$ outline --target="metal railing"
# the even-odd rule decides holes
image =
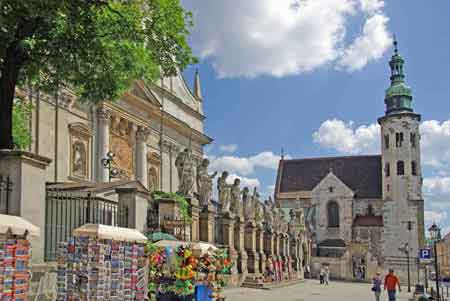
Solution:
[[[0,175],[0,214],[8,214],[9,212],[9,206],[10,202],[13,183],[11,181],[9,176],[4,176]]]
[[[117,226],[124,226],[128,225],[128,216],[126,208],[119,209],[118,203],[94,196],[90,192],[78,191],[71,191],[47,188],[46,193],[46,200],[45,217],[46,221],[45,232],[45,261],[56,261],[56,254],[59,242],[66,241],[72,237],[73,230],[87,223],[101,224]]]

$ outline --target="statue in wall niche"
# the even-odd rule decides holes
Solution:
[[[86,164],[86,155],[85,144],[79,141],[78,141],[73,144],[73,160],[72,164],[73,164],[72,168],[73,174],[81,177],[85,177],[87,175]]]
[[[157,170],[153,167],[152,166],[149,170],[148,175],[148,190],[151,192],[158,190],[158,174]]]
[[[240,179],[239,178],[236,178],[231,188],[231,210],[235,215],[240,216],[242,215],[241,196],[240,181]]]
[[[179,153],[175,161],[175,165],[177,169],[179,181],[179,187],[178,192],[184,196],[188,197],[192,196],[192,191],[194,183],[194,161],[191,152],[186,148],[183,152]]]
[[[222,213],[230,213],[231,201],[231,185],[227,184],[228,171],[227,173],[225,170],[219,178],[217,184],[218,193],[219,197],[219,201],[221,205],[221,209]]]
[[[244,214],[245,220],[253,220],[254,218],[254,212],[252,208],[253,207],[252,200],[252,196],[250,195],[250,191],[248,187],[244,187],[244,188],[242,192],[242,198],[244,210]]]
[[[209,205],[212,196],[212,192],[213,180],[216,176],[218,172],[214,172],[211,176],[208,172],[209,160],[205,158],[202,162],[197,168],[197,183],[199,199],[201,207],[205,207]]]

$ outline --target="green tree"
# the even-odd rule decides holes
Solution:
[[[83,100],[94,102],[104,100],[116,100],[137,78],[149,81],[158,78],[161,72],[165,75],[172,75],[196,61],[187,42],[189,30],[192,25],[191,14],[183,10],[179,0],[78,0],[0,0],[0,148],[13,149],[12,126],[13,105],[16,87],[28,81],[48,92],[54,92],[63,87],[69,87]]]
[[[31,139],[29,127],[31,108],[32,108],[31,103],[15,97],[13,107],[13,114],[12,118],[13,122],[12,126],[13,140],[14,148],[23,150],[27,148],[31,143]]]

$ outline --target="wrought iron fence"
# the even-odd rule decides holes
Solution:
[[[59,242],[67,240],[72,237],[73,230],[85,224],[90,223],[118,226],[128,226],[128,213],[126,208],[119,208],[118,203],[94,196],[90,192],[78,191],[71,191],[47,188],[46,195],[46,206],[45,217],[46,221],[45,234],[45,261],[54,261],[56,258],[57,247]]]
[[[13,184],[12,183],[9,176],[4,176],[0,175],[0,214],[8,214],[9,212],[9,206]]]

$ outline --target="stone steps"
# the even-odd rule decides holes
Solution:
[[[267,290],[279,288],[294,285],[301,283],[305,281],[304,279],[289,280],[278,282],[266,283],[259,281],[254,277],[248,276],[241,285],[241,287],[257,289],[262,289]]]

